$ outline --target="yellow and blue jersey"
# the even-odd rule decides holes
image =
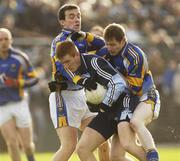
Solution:
[[[125,76],[129,84],[129,86],[133,94],[140,96],[148,91],[152,88],[155,87],[152,75],[150,70],[149,69],[147,61],[146,54],[137,46],[131,43],[127,43],[119,53],[118,55],[114,56],[113,56],[108,53],[106,56],[106,57],[115,68],[121,73]]]
[[[9,102],[18,101],[22,99],[24,95],[24,88],[29,87],[37,83],[38,79],[34,70],[26,54],[12,48],[8,50],[9,54],[7,58],[5,59],[1,59],[0,57],[0,76],[5,76],[13,79],[20,80],[24,80],[24,82],[26,82],[23,87],[19,86],[18,88],[8,87],[5,85],[1,85],[0,90],[0,105],[2,105]]]
[[[58,71],[59,72],[63,75],[62,76],[61,80],[62,79],[72,80],[68,73],[65,70],[63,66],[60,62],[56,57],[56,48],[57,44],[67,40],[71,40],[71,36],[73,32],[69,30],[63,29],[61,33],[52,41],[51,48],[51,52],[50,54],[52,62],[52,79],[55,80],[55,75]],[[74,43],[77,47],[80,53],[84,53],[91,49],[94,50],[98,50],[104,46],[105,44],[104,40],[102,38],[92,35],[94,34],[87,33],[87,38],[81,41],[74,41]],[[90,48],[88,47],[91,46]]]

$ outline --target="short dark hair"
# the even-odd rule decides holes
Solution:
[[[125,34],[125,30],[123,26],[119,24],[113,23],[111,24],[109,24],[104,30],[103,36],[105,40],[110,40],[114,39],[118,41],[120,41],[124,38]]]
[[[63,6],[59,8],[58,13],[58,20],[65,20],[65,11],[70,10],[76,9],[80,10],[79,6],[78,6],[74,4],[67,4],[63,5]]]
[[[64,41],[57,44],[56,49],[56,56],[58,59],[62,59],[65,55],[73,55],[76,50],[77,52],[77,49],[75,45],[72,41],[66,40],[68,41]]]

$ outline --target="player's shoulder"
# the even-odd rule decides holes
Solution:
[[[53,57],[55,56],[55,52],[57,44],[62,42],[66,40],[67,40],[67,35],[63,32],[59,33],[52,41],[51,45],[51,49],[50,56]]]
[[[101,57],[95,54],[83,53],[80,54],[87,59],[97,58],[96,59],[99,57]]]
[[[127,46],[126,52],[132,56],[141,56],[143,51],[142,50],[138,45],[132,43],[128,43]]]
[[[10,50],[12,57],[19,57],[29,61],[29,58],[27,54],[19,49],[11,48]]]
[[[53,44],[55,44],[59,42],[62,42],[68,39],[70,35],[70,32],[67,32],[63,31],[59,33],[52,41]]]
[[[83,54],[83,55],[87,62],[91,63],[92,64],[100,64],[104,62],[105,61],[107,61],[105,59],[98,55],[94,54]]]
[[[126,46],[124,53],[123,52],[122,56],[127,59],[131,62],[135,62],[138,63],[141,58],[142,56],[143,58],[143,52],[137,45],[130,43],[129,42]]]
[[[28,55],[24,52],[19,49],[12,48],[10,49],[11,55],[11,57],[15,59],[21,63],[22,63],[25,64],[23,63],[30,64],[30,61]]]

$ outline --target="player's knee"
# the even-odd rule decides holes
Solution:
[[[120,144],[121,142],[121,145],[124,149],[125,151],[129,151],[129,150],[131,147],[131,142],[130,144],[129,140],[125,139],[121,139]]]
[[[119,161],[120,157],[116,152],[116,154],[114,153],[110,153],[110,155],[109,156],[111,161]]]
[[[61,144],[61,148],[60,146],[61,151],[63,151],[67,153],[73,153],[74,152],[76,148],[76,144],[72,144],[74,143],[70,144],[66,145],[68,144]]]
[[[15,138],[11,138],[7,140],[6,139],[6,143],[8,147],[8,148],[13,149],[18,148],[18,143],[16,139]]]
[[[82,144],[78,144],[77,149],[76,148],[78,156],[82,157],[80,156],[85,155],[89,152],[87,151],[90,151],[86,145]]]
[[[106,142],[99,146],[98,149],[102,154],[110,152],[109,151],[109,144],[107,140]]]
[[[130,125],[132,129],[136,131],[140,129],[138,128],[141,128],[143,125],[143,123],[139,120],[135,118],[132,118],[130,121]]]
[[[35,144],[32,142],[28,143],[28,142],[24,143],[23,142],[23,147],[26,154],[32,154],[35,150]]]

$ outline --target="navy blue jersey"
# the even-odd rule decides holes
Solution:
[[[85,54],[81,54],[81,65],[75,73],[73,73],[70,71],[68,71],[74,82],[76,82],[76,76],[86,77],[90,77],[96,80],[96,82],[97,82],[107,88],[107,91],[105,99],[104,97],[103,103],[109,106],[113,106],[111,105],[117,100],[121,93],[126,92],[128,91],[125,79],[113,68],[111,64],[101,57],[100,57],[96,55]]]

